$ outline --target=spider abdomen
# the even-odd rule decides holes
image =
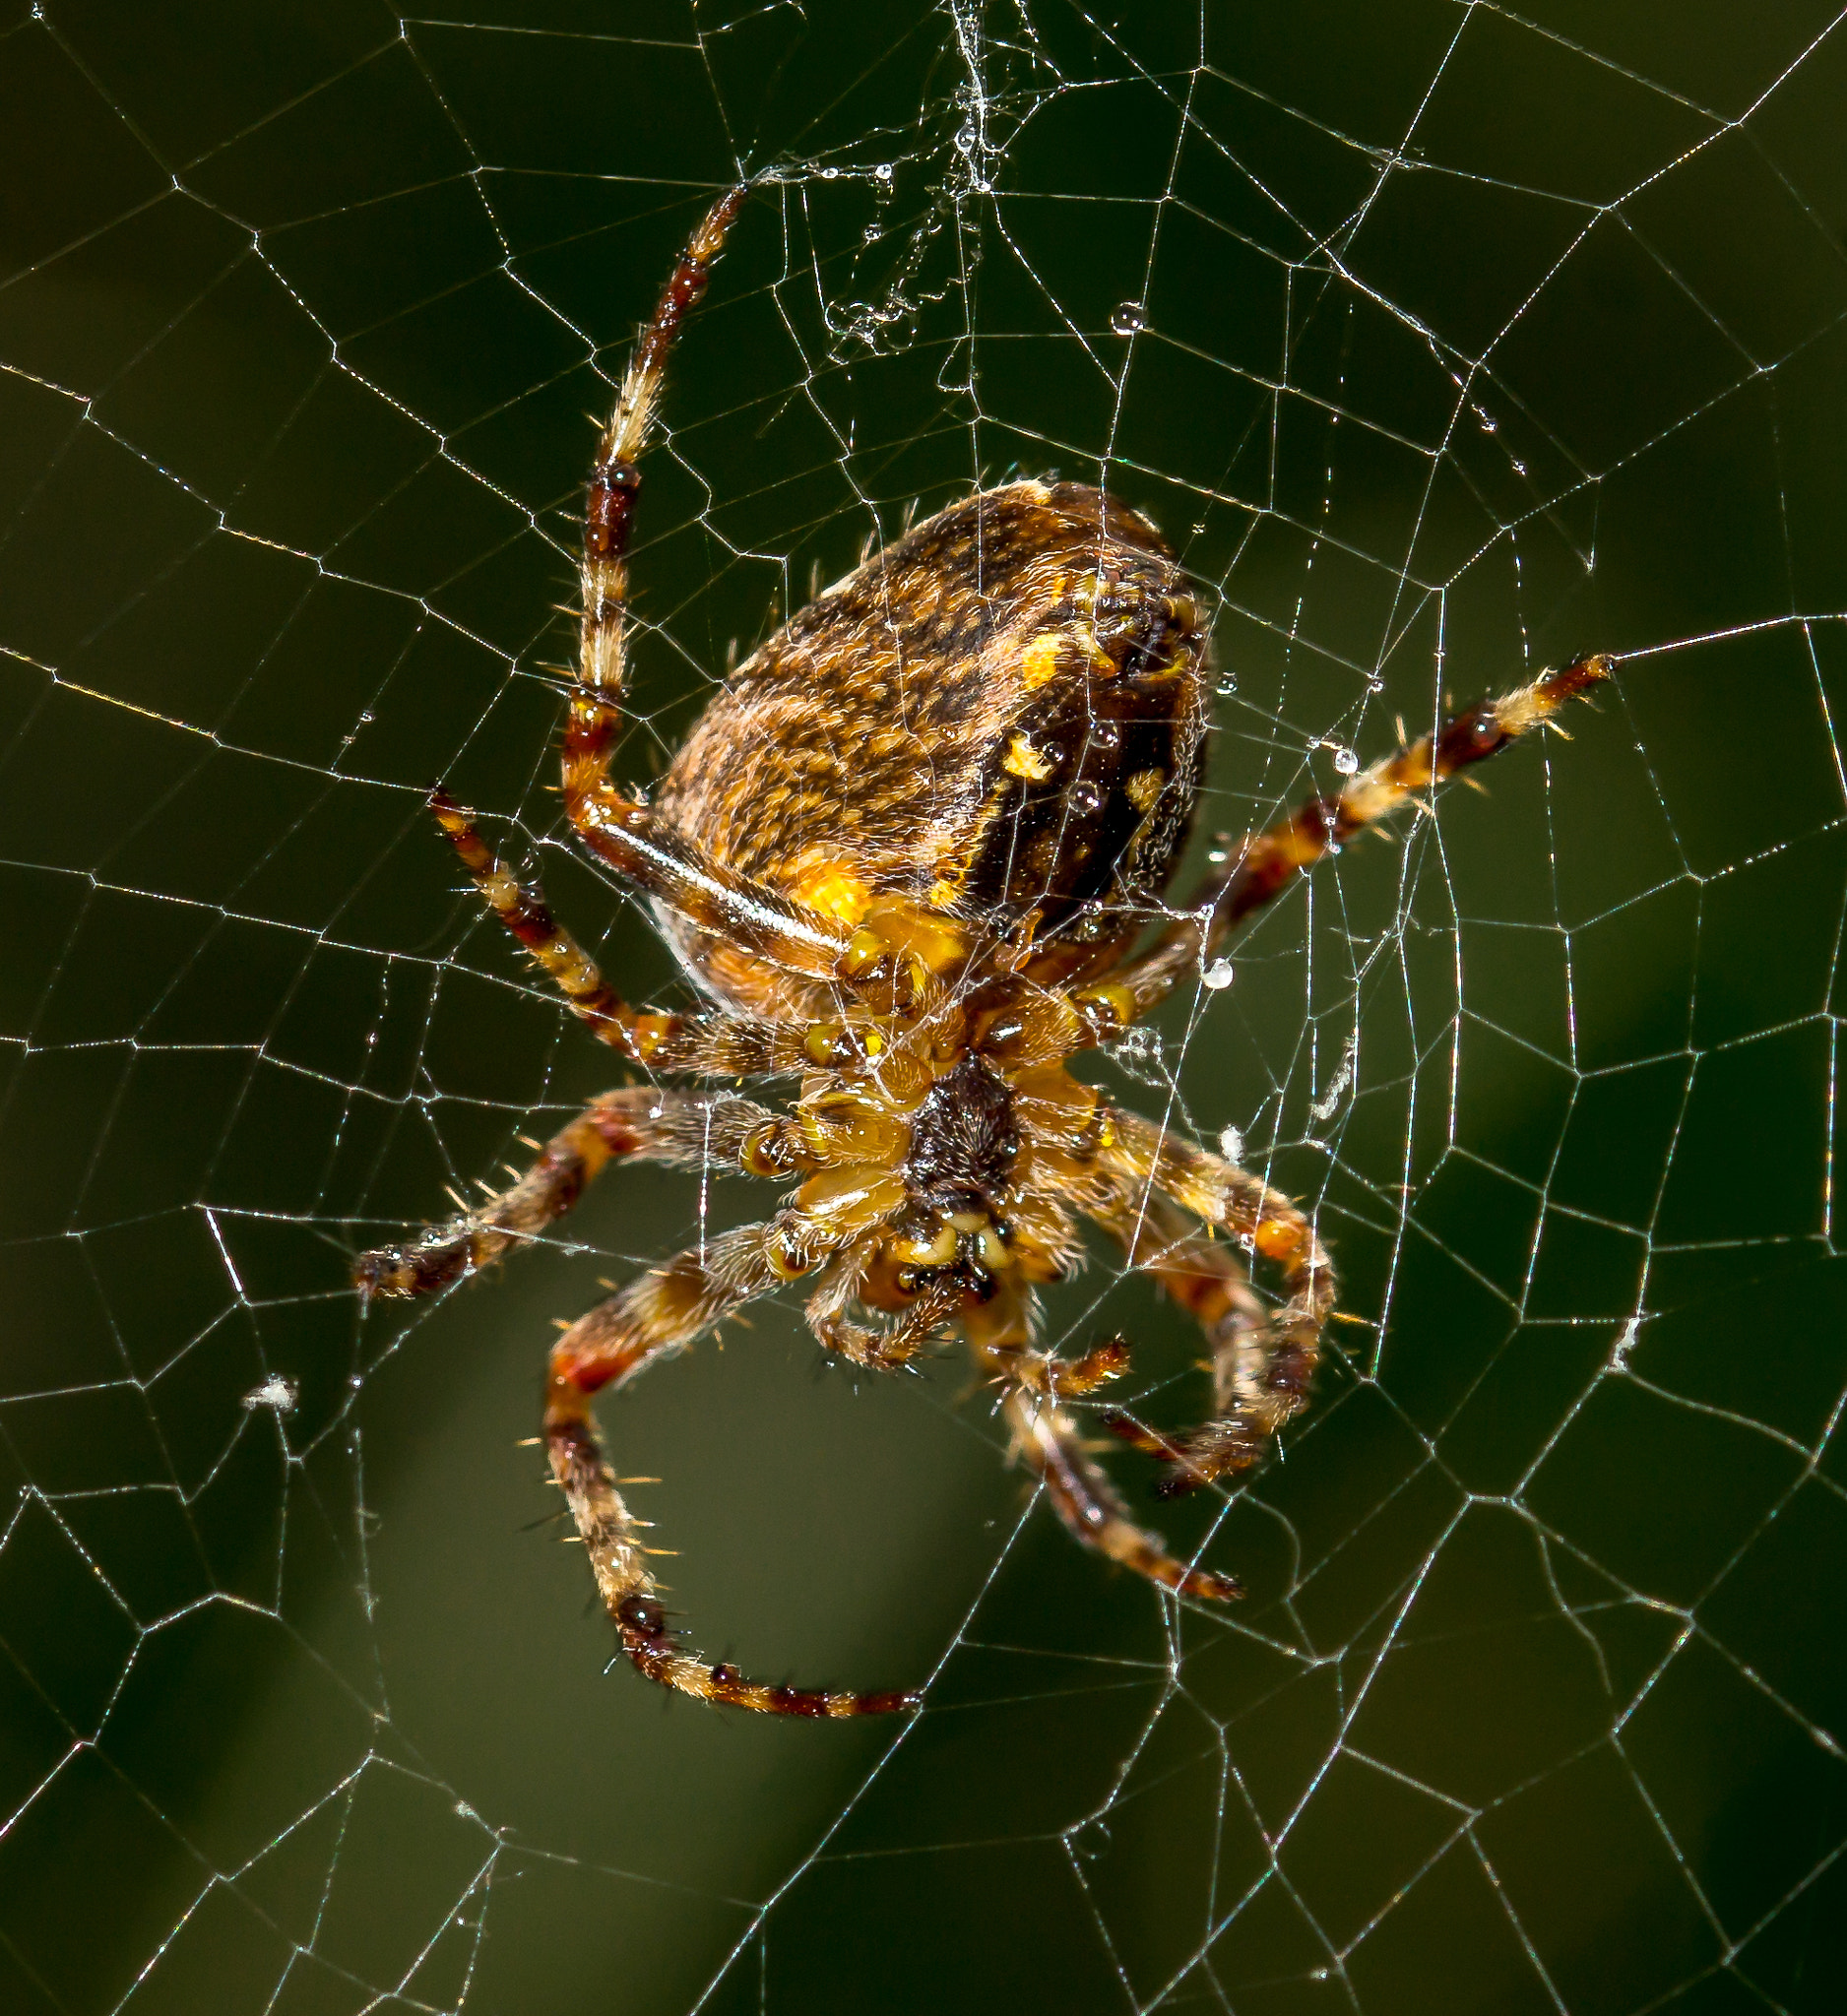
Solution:
[[[693,838],[716,863],[850,926],[879,903],[902,902],[973,936],[1033,912],[1042,938],[1076,920],[1093,937],[1110,935],[1115,915],[1143,908],[1172,874],[1196,792],[1205,722],[1204,633],[1177,561],[1148,521],[1087,485],[1019,482],[959,500],[885,548],[800,611],[734,673],[704,713],[662,784],[656,817]],[[787,980],[665,910],[661,919],[692,973],[721,996],[764,1007]]]

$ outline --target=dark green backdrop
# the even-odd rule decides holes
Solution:
[[[0,2001],[7,2011],[1825,2011],[1842,1996],[1841,1283],[1832,1230],[1842,845],[1847,45],[1821,6],[1139,6],[477,0],[467,19],[403,20],[374,5],[13,3],[0,20]],[[550,1320],[758,1197],[651,1172],[612,1176],[552,1249],[421,1312],[359,1314],[344,1284],[352,1251],[431,1214],[611,1075],[462,896],[420,806],[435,778],[482,808],[637,997],[674,984],[645,924],[561,846],[549,762],[577,490],[607,382],[698,209],[740,165],[786,170],[749,208],[680,356],[643,510],[633,776],[658,766],[727,661],[906,512],[1015,469],[1106,480],[1160,521],[1223,608],[1207,830],[1264,819],[1434,708],[1592,646],[1626,654],[1616,693],[1404,837],[1353,850],[1235,947],[1236,983],[1171,1005],[1164,1053],[1105,1067],[1145,1109],[1221,1132],[1319,1212],[1353,1315],[1312,1416],[1246,1494],[1159,1516],[1252,1586],[1231,1618],[1176,1614],[1077,1551],[1024,1490],[961,1371],[858,1390],[777,1307],[605,1408],[702,1647],[774,1676],[931,1689],[915,1727],[768,1725],[660,1700],[621,1670],[528,1448]],[[1129,1331],[1145,1412],[1183,1419],[1198,1347],[1161,1301],[1103,1262],[1051,1309],[1058,1338]]]

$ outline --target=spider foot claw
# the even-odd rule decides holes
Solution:
[[[909,1712],[922,1706],[922,1694],[906,1691],[839,1692],[753,1683],[731,1662],[709,1663],[676,1647],[677,1632],[657,1598],[646,1590],[636,1590],[616,1604],[613,1614],[626,1656],[644,1677],[704,1701],[760,1712],[815,1719],[833,1719]]]
[[[708,1664],[695,1656],[669,1650],[628,1648],[630,1660],[645,1677],[707,1702],[761,1713],[810,1719],[838,1719],[913,1712],[922,1706],[922,1693],[897,1690],[862,1692],[808,1689],[752,1682],[731,1662]]]
[[[1237,1577],[1223,1572],[1190,1568],[1176,1590],[1178,1595],[1199,1599],[1227,1602],[1242,1599],[1246,1593],[1244,1585]]]
[[[1189,1464],[1186,1468],[1175,1470],[1160,1478],[1152,1486],[1153,1495],[1164,1500],[1177,1499],[1190,1495],[1212,1480],[1205,1473]]]
[[[1128,1343],[1118,1336],[1103,1340],[1074,1360],[1061,1359],[1055,1353],[1017,1352],[1005,1354],[1001,1369],[995,1374],[995,1383],[1004,1388],[1023,1386],[1036,1394],[1056,1398],[1082,1398],[1129,1369],[1131,1360]]]
[[[1076,1360],[1068,1363],[1055,1362],[1054,1390],[1063,1396],[1080,1397],[1127,1372],[1131,1363],[1131,1352],[1126,1340],[1119,1336],[1113,1336],[1094,1345]]]
[[[473,1271],[472,1241],[458,1238],[448,1228],[434,1228],[406,1244],[370,1249],[353,1262],[350,1278],[364,1307],[376,1297],[407,1298],[431,1293],[451,1285]]]

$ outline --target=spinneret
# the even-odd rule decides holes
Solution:
[[[1247,1472],[1307,1402],[1336,1287],[1330,1260],[1303,1211],[1254,1175],[1117,1105],[1065,1069],[1072,1056],[1122,1034],[1211,955],[1228,931],[1331,850],[1539,725],[1612,672],[1609,658],[1588,657],[1463,713],[1236,847],[1144,955],[1134,948],[1179,858],[1198,788],[1208,711],[1207,637],[1197,598],[1154,526],[1092,486],[1024,481],[973,493],[918,526],[796,613],[716,694],[648,805],[609,780],[625,686],[628,544],[669,352],[749,190],[737,186],[702,220],[637,345],[586,486],[579,660],[561,741],[565,811],[588,850],[651,899],[668,938],[717,1006],[697,1014],[635,1010],[443,791],[431,810],[483,898],[595,1036],[650,1071],[715,1080],[794,1078],[793,1106],[653,1085],[605,1093],[544,1146],[526,1174],[484,1205],[355,1262],[361,1294],[406,1297],[444,1289],[542,1233],[610,1163],[633,1158],[749,1174],[783,1190],[775,1214],[651,1268],[565,1329],[552,1350],[543,1425],[549,1460],[625,1656],[646,1677],[698,1698],[768,1713],[824,1718],[899,1712],[918,1696],[769,1687],[684,1650],[593,1422],[590,1404],[763,1294],[803,1282],[807,1322],[826,1351],[865,1370],[900,1371],[953,1328],[998,1393],[1016,1456],[1080,1542],[1182,1599],[1220,1602],[1242,1593],[1234,1576],[1179,1559],[1133,1520],[1091,1454],[1068,1408],[1128,1369],[1128,1346],[1111,1337],[1070,1360],[1036,1346],[1040,1292],[1082,1265],[1081,1220],[1093,1221],[1199,1321],[1212,1353],[1213,1414],[1174,1435],[1115,1410],[1104,1423],[1166,1465],[1171,1494]]]

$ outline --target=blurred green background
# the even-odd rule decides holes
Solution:
[[[1841,923],[1847,403],[1847,44],[1822,6],[1206,6],[508,4],[403,21],[365,0],[278,8],[47,0],[0,26],[0,2007],[10,2011],[709,2010],[1791,2011],[1838,2008],[1843,1971],[1842,1294],[1831,1215]],[[1219,1136],[1317,1209],[1355,1317],[1288,1452],[1232,1502],[1142,1505],[1252,1589],[1234,1614],[1178,1613],[1078,1551],[1004,1465],[1004,1437],[948,1355],[925,1384],[855,1385],[777,1305],[604,1407],[700,1647],[773,1678],[931,1688],[915,1726],[784,1727],[656,1699],[610,1654],[531,1448],[548,1328],[647,1258],[762,1208],[746,1185],[615,1173],[539,1255],[417,1312],[359,1312],[344,1285],[351,1252],[428,1217],[614,1076],[464,898],[420,804],[436,778],[478,806],[636,999],[675,985],[646,921],[567,850],[547,782],[588,424],[693,219],[739,165],[785,172],[750,204],[680,353],[643,509],[632,777],[658,769],[727,663],[906,514],[1016,470],[1103,481],[1156,518],[1217,600],[1222,708],[1199,842],[1262,819],[1458,700],[1591,647],[1626,654],[1616,692],[1401,836],[1338,858],[1234,947],[1235,984],[1170,1004],[1160,1048],[1099,1065],[1143,1109]],[[1131,1334],[1137,1409],[1178,1424],[1198,1405],[1197,1339],[1104,1255],[1050,1310],[1054,1339]]]

